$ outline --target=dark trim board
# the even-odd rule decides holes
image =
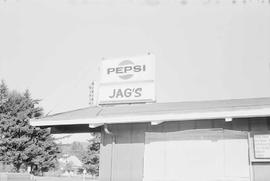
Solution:
[[[41,127],[44,128],[49,128],[51,129],[51,133],[54,134],[68,133],[66,134],[74,133],[85,133],[96,132],[100,132],[102,128],[101,127],[93,128],[89,128],[89,125],[87,124],[80,124],[76,125],[60,125],[49,127]]]

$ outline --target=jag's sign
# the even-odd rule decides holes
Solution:
[[[119,59],[107,60],[103,61],[101,65],[100,74],[101,74],[99,90],[99,104],[116,104],[123,103],[146,102],[151,102],[155,101],[155,57],[152,55],[147,55],[145,56]]]
[[[115,85],[103,85],[101,89],[100,90],[99,99],[99,103],[102,104],[109,104],[130,103],[147,102],[151,102],[155,100],[155,95],[153,91],[155,90],[154,84],[150,84],[149,82],[143,82],[139,83],[134,84],[134,83]]]

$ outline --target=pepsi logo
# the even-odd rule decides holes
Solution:
[[[130,60],[123,60],[123,61],[119,63],[117,67],[113,67],[107,68],[107,75],[118,75],[120,79],[125,80],[131,79],[134,75],[136,73],[142,72],[146,71],[146,65],[140,65],[136,64]]]

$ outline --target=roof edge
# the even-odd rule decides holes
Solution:
[[[270,116],[270,107],[266,108],[262,108],[240,109],[230,110],[220,111],[222,110],[217,111],[213,110],[201,112],[197,112],[175,113],[169,113],[144,115],[130,116],[118,116],[102,117],[102,116],[94,118],[83,119],[61,120],[49,120],[45,121],[35,120],[30,120],[30,124],[33,126],[47,126],[66,125],[87,124],[91,127],[98,127],[107,124],[131,123],[141,123],[150,122],[154,125],[159,124],[163,122],[170,121],[181,121],[196,120],[215,119],[238,118],[261,117],[266,117]]]

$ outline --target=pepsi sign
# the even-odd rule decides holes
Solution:
[[[141,71],[146,71],[146,65],[136,65],[130,60],[123,60],[122,63],[121,61],[117,67],[111,67],[107,69],[107,73],[108,75],[113,74],[117,74],[119,77],[120,78],[124,80],[127,80],[133,77],[134,75],[134,73],[143,72]]]
[[[101,76],[100,80],[99,93],[99,104],[112,104],[140,102],[151,102],[155,101],[155,57],[152,55],[146,55],[146,56],[126,58],[118,59],[106,60],[102,62],[100,72]]]
[[[155,57],[152,55],[145,55],[147,56],[128,58],[119,59],[107,60],[103,61],[101,67],[101,83],[113,83],[118,82],[137,81],[154,80],[155,69]]]

